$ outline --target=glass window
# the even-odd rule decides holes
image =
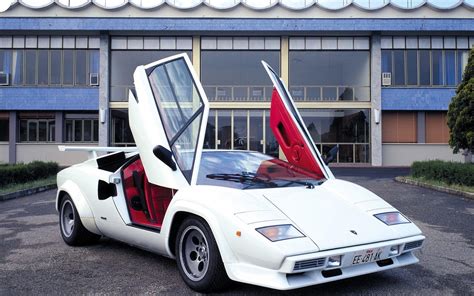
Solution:
[[[92,74],[97,74],[98,76],[99,72],[100,58],[99,51],[97,50],[93,50],[89,51],[89,73]],[[88,84],[90,83],[88,82],[87,82]]]
[[[9,120],[8,115],[6,116],[1,116],[1,113],[0,116],[0,142],[8,142],[9,140]]]
[[[394,50],[393,53],[393,60],[394,60],[393,64],[394,70],[392,76],[392,82],[396,85],[404,85],[406,84],[405,75],[405,57],[404,50]]]
[[[320,96],[320,91],[319,87],[322,87],[322,100],[354,100],[354,87],[366,88],[367,92],[361,92],[360,95],[370,94],[370,55],[368,51],[290,51],[289,58],[289,71],[290,89],[292,94],[296,94],[298,99],[303,100],[302,96],[305,96],[304,100],[318,100]],[[359,96],[357,100],[366,101],[370,101],[370,95],[366,97]]]
[[[53,85],[57,85],[61,84],[61,78],[62,58],[62,51],[60,50],[51,50],[50,53],[50,84]]]
[[[74,51],[72,50],[64,50],[63,53],[63,84],[66,85],[72,85],[74,81]]]
[[[432,84],[435,85],[444,85],[443,68],[443,59],[442,50],[432,50]]]
[[[240,110],[237,110],[233,111],[233,115],[234,123],[233,121],[234,132],[233,130],[234,139],[233,143],[234,143],[233,149],[238,150],[248,150],[247,143],[248,145],[247,130],[247,111]]]
[[[216,111],[211,109],[208,116],[208,120],[206,129],[206,133],[204,141],[204,149],[216,149],[216,125],[215,127],[216,119]]]
[[[218,149],[231,149],[232,147],[232,136],[231,115],[231,111],[227,110],[219,110],[217,111],[218,119],[217,123],[218,129]]]
[[[11,74],[12,82],[13,85],[18,85],[23,84],[23,51],[21,50],[13,50],[12,55],[12,64],[11,68],[12,70]]]
[[[182,51],[111,51],[111,69],[110,73],[111,85],[111,101],[128,101],[128,89],[133,87],[133,74],[137,66],[141,65],[145,65],[170,56],[180,53]],[[187,51],[188,56],[191,57],[193,53]],[[97,62],[97,68],[98,66],[98,60]]]
[[[65,122],[65,140],[68,142],[98,142],[98,122],[97,115],[93,114],[67,114]],[[88,118],[80,118],[86,116]],[[78,119],[72,119],[76,117]]]
[[[55,136],[54,131],[55,123],[54,119],[20,119],[20,142],[51,142],[55,141]]]
[[[135,146],[134,140],[129,125],[128,110],[117,109],[113,109],[111,112],[112,123],[111,127],[112,129],[111,133],[112,145],[115,146]]]
[[[387,72],[391,73],[392,71],[392,51],[390,50],[382,50],[382,57],[381,55],[382,63],[382,72]]]
[[[279,157],[279,146],[277,141],[270,126],[270,111],[266,109],[265,114],[265,153],[274,157]]]
[[[458,53],[457,62],[457,67],[458,71],[457,78],[457,82],[459,83],[461,82],[463,78],[464,70],[467,64],[469,56],[469,51],[465,50],[458,50],[457,55]]]
[[[270,100],[272,89],[271,81],[269,80],[261,63],[262,59],[268,63],[277,71],[279,71],[280,51],[232,51],[201,51],[201,80],[209,100],[261,101]]]
[[[174,138],[189,122],[194,114],[198,112],[202,112],[201,108],[203,105],[201,98],[195,86],[191,75],[183,58],[181,58],[155,67],[149,75],[149,79],[156,103],[159,110],[165,131],[170,142],[172,142]]]
[[[76,68],[75,75],[75,84],[78,85],[86,85],[87,79],[87,51],[85,50],[76,50],[76,55],[75,70]]]
[[[25,50],[25,84],[28,85],[35,85],[36,83],[36,79],[37,59],[37,51],[35,50]]]
[[[49,81],[48,77],[49,73],[48,69],[50,61],[49,60],[49,51],[47,50],[38,50],[38,84],[41,85],[48,85]]]
[[[368,148],[370,141],[370,136],[369,111],[365,109],[344,109],[340,110],[334,109],[302,109],[300,112],[310,135],[319,149],[321,143],[325,148],[323,152],[326,152],[335,145],[339,144],[339,162],[368,162],[370,154]],[[357,148],[355,143],[365,144],[362,149]]]
[[[249,150],[263,152],[263,144],[262,146],[263,138],[263,119],[264,119],[262,110],[250,110],[249,113]]]
[[[0,50],[0,72],[11,74],[12,52],[11,50]]]
[[[407,84],[410,85],[417,85],[418,83],[418,63],[417,50],[407,50]]]
[[[445,50],[445,69],[446,85],[451,86],[457,85],[456,84],[456,75],[455,64],[456,55],[454,50]]]
[[[431,85],[430,84],[430,76],[431,68],[430,63],[431,65],[430,51],[428,50],[419,50],[419,65],[420,70],[419,75],[419,84],[423,86]]]

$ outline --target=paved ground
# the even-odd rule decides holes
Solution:
[[[109,239],[103,239],[99,245],[71,249],[63,243],[58,230],[57,215],[54,209],[54,190],[36,195],[0,203],[0,295],[41,294],[197,294],[187,288],[180,278],[174,261],[149,253]],[[374,191],[414,220],[428,238],[424,249],[418,253],[420,264],[403,268],[288,292],[280,292],[243,284],[236,284],[229,290],[228,294],[304,295],[326,294],[365,295],[407,294],[412,295],[474,295],[474,201],[451,195],[394,182],[392,177],[405,172],[392,169],[334,169],[336,176],[358,183]]]

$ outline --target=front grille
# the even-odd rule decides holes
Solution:
[[[416,241],[410,242],[405,244],[404,248],[404,252],[405,251],[417,248],[421,246],[423,242],[423,240],[418,240],[420,241]]]
[[[316,268],[324,266],[326,259],[327,258],[318,258],[316,259],[312,259],[308,260],[300,261],[295,262],[294,268],[293,271],[297,271],[309,269]]]

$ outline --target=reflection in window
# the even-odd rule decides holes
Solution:
[[[76,50],[76,56],[75,63],[76,61],[75,68],[76,68],[75,75],[75,84],[78,85],[86,85],[87,77],[87,51],[85,50]]]
[[[50,67],[50,84],[53,85],[57,85],[61,84],[61,79],[62,59],[62,51],[60,50],[51,50],[50,53],[51,58],[49,59],[51,60]]]
[[[209,112],[207,125],[206,128],[206,132],[204,142],[204,149],[216,149],[216,111],[214,110],[210,110]]]
[[[290,53],[289,67],[290,91],[295,100],[304,100],[308,101],[323,100],[329,101],[342,100],[352,100],[370,101],[370,64],[369,51],[300,51],[292,50]],[[356,94],[355,88],[364,88],[367,90]]]
[[[38,84],[41,85],[48,85],[48,79],[49,75],[48,66],[50,64],[49,59],[49,55],[48,50],[39,50],[38,53]]]
[[[12,53],[11,67],[12,73],[11,71],[12,84],[14,85],[18,85],[23,84],[23,51],[21,50],[13,50]]]
[[[430,51],[428,50],[420,50],[419,53],[419,63],[420,67],[419,80],[419,84],[423,86],[430,85],[430,71],[431,73],[430,64]]]
[[[455,51],[453,50],[446,50],[445,53],[445,71],[446,83],[449,85],[455,85],[456,81],[455,60]]]
[[[247,130],[247,111],[238,110],[234,110],[236,111],[233,111],[233,117],[234,129],[233,133],[234,137],[233,144],[233,149],[238,150],[248,150],[247,143],[248,145]]]
[[[263,152],[263,144],[262,146],[263,138],[263,110],[250,110],[249,113],[249,150]]]
[[[63,53],[63,84],[66,85],[72,85],[74,81],[73,79],[74,75],[74,51],[72,50],[64,50]]]
[[[264,60],[268,63],[278,72],[279,70],[280,56],[279,51],[251,51],[221,50],[219,51],[201,51],[201,80],[209,100],[220,101],[267,101],[271,99],[272,85],[260,61]]]
[[[182,51],[121,51],[113,50],[111,53],[111,63],[110,65],[111,69],[110,73],[111,93],[111,101],[128,101],[128,89],[133,87],[133,74],[137,66],[141,65],[145,65],[164,58],[180,53]],[[94,60],[97,66],[95,66],[95,70],[91,69],[90,73],[98,73],[98,55],[95,57],[91,57],[91,61]],[[188,56],[191,57],[191,52],[187,51]]]
[[[417,50],[407,50],[407,84],[410,85],[417,85],[418,83],[418,63]]]
[[[394,50],[393,53],[393,67],[394,73],[392,74],[392,78],[394,82],[395,85],[405,85],[405,69],[404,64],[405,66],[405,60],[404,51],[402,50]]]
[[[36,83],[36,67],[37,51],[35,50],[25,50],[25,84],[28,85],[35,85]]]
[[[326,109],[320,110],[302,109],[300,112],[310,135],[320,151],[322,150],[323,154],[327,153],[333,146],[339,145],[338,162],[369,162],[370,155],[369,151],[370,139],[369,111],[365,109],[346,109],[342,110]]]
[[[232,115],[230,110],[218,110],[217,112],[218,118],[217,122],[218,130],[217,129],[218,135],[218,149],[231,149],[232,147],[232,136],[231,115]]]
[[[442,51],[440,50],[432,50],[432,84],[435,85],[444,85],[443,72],[443,58]]]

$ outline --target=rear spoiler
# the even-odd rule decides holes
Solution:
[[[89,146],[70,146],[58,145],[58,147],[59,151],[63,152],[70,151],[83,151],[88,152],[88,159],[97,158],[97,152],[104,152],[108,153],[113,152],[122,152],[127,153],[134,152],[138,151],[137,147],[109,147]]]

